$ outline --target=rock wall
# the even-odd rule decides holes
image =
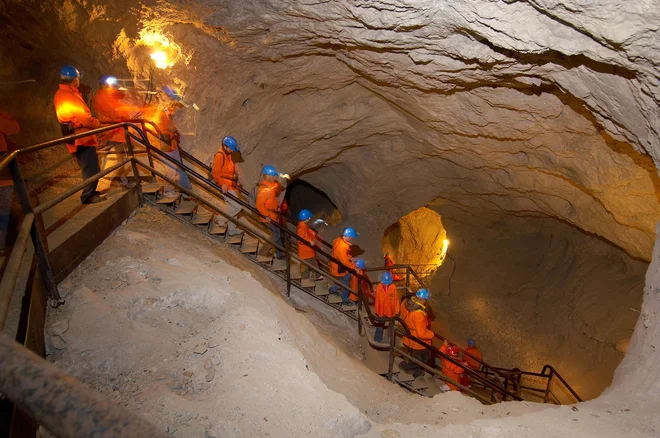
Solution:
[[[155,86],[175,85],[201,110],[183,109],[177,118],[183,133],[183,146],[207,161],[224,135],[238,136],[246,161],[240,170],[247,187],[255,182],[262,164],[274,164],[294,176],[300,176],[328,194],[348,223],[362,224],[379,241],[382,230],[410,212],[436,199],[472,215],[498,214],[526,218],[554,218],[614,244],[638,259],[650,260],[660,213],[656,165],[660,160],[659,117],[660,83],[657,24],[660,10],[654,2],[555,0],[366,2],[359,0],[313,3],[296,0],[198,0],[194,2],[69,0],[39,2],[9,0],[0,5],[3,28],[3,57],[14,59],[20,68],[1,70],[12,79],[22,79],[26,69],[39,85],[32,93],[22,88],[19,95],[26,105],[18,105],[15,93],[2,93],[0,105],[17,113],[25,128],[24,143],[58,135],[50,106],[56,68],[72,61],[93,77],[102,73],[147,75],[152,69],[147,48],[136,43],[143,29],[161,33],[180,46],[186,56],[170,68],[153,72]],[[644,330],[631,345],[630,356],[640,363],[654,357],[650,344],[658,325],[653,318],[658,299],[651,284],[646,291]]]

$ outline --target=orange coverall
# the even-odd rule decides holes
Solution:
[[[378,317],[393,317],[399,315],[400,309],[400,302],[397,291],[396,286],[393,284],[386,286],[380,282],[376,288],[375,307],[375,312]]]
[[[227,153],[221,149],[214,157],[212,168],[212,175],[215,182],[224,189],[237,191],[238,188],[236,172],[236,166],[231,157],[231,153]]]
[[[68,84],[60,84],[58,89],[54,97],[54,104],[57,117],[60,123],[72,123],[76,134],[100,127],[100,121],[93,117],[81,94],[78,89]],[[75,153],[78,146],[93,147],[98,147],[98,141],[96,135],[76,139],[74,144],[67,144],[67,148],[70,153]]]
[[[384,258],[385,265],[383,266],[387,267],[394,266],[394,264],[395,264],[393,260],[389,255],[385,255]],[[402,280],[402,277],[394,272],[392,269],[390,272],[394,281],[398,281]]]
[[[420,308],[409,311],[405,306],[401,308],[401,316],[412,335],[431,345],[434,334],[428,327],[429,323],[428,317],[425,308],[425,306],[417,302],[414,297],[410,299]],[[427,348],[408,337],[403,337],[403,344],[414,350],[423,350]]]
[[[474,359],[466,355],[465,354],[464,359],[467,363],[469,368],[476,370],[480,369],[481,364]],[[464,350],[470,354],[481,360],[483,359],[482,352],[476,347],[469,347]]]
[[[297,235],[302,239],[313,245],[317,235],[316,231],[311,229],[305,221],[300,221],[297,226]],[[312,248],[305,245],[298,241],[298,255],[301,259],[305,260],[313,258],[316,256],[316,251]]]
[[[131,113],[128,106],[123,103],[124,93],[112,87],[106,87],[98,90],[92,101],[92,108],[101,123],[105,123],[127,121],[131,119]],[[124,130],[120,128],[102,134],[102,139],[106,141],[110,141],[124,144],[125,140]]]
[[[5,112],[0,112],[0,152],[8,152],[8,145],[5,136],[8,135],[13,135],[18,133],[20,129],[18,122]],[[13,181],[9,169],[5,169],[0,175],[0,187],[7,187],[13,185]]]
[[[279,204],[277,198],[282,187],[279,182],[275,181],[273,182],[269,182],[264,179],[260,184],[257,191],[256,202],[256,209],[263,215],[269,217],[272,221],[277,222],[279,221]],[[267,222],[266,218],[262,218],[262,222]]]
[[[356,269],[355,264],[351,260],[349,253],[350,253],[350,244],[341,237],[337,237],[333,242],[332,249],[332,256],[336,259],[340,261],[343,265],[349,268]],[[329,264],[330,272],[333,276],[338,277],[344,277],[348,273],[347,271],[341,272],[337,263],[330,261]]]
[[[454,381],[460,383],[461,379],[460,375],[464,372],[464,368],[460,366],[456,365],[452,363],[446,359],[442,358],[442,371],[445,376]],[[440,349],[441,352],[446,354],[449,345],[444,344]],[[459,388],[454,385],[450,383],[446,382],[449,387],[453,390],[459,390]]]

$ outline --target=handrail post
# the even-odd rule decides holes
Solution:
[[[362,297],[363,295],[361,287],[361,282],[360,278],[356,277],[357,279],[358,284],[357,288],[358,296],[358,307],[357,311],[358,323],[358,335],[361,336],[363,331],[363,327],[361,315],[362,304]]]
[[[407,265],[406,268],[406,293],[409,293],[410,291],[410,272],[411,268],[410,265]]]
[[[35,219],[30,232],[35,250],[38,260],[39,271],[50,299],[52,300],[51,305],[57,307],[65,302],[61,297],[57,288],[57,283],[48,257],[48,253],[44,243],[43,238],[37,226],[37,222]],[[33,208],[29,198],[29,194],[17,159],[14,159],[8,164],[14,181],[16,191],[18,195],[24,214],[33,213]]]
[[[149,165],[151,168],[155,168],[153,160],[153,156],[150,148],[147,147],[147,154]],[[147,144],[148,142],[148,138],[146,132],[145,122],[143,120],[141,123],[141,127],[145,137],[147,140]],[[156,176],[152,171],[152,177],[154,181],[156,180]]]
[[[135,180],[135,184],[136,184],[139,202],[141,208],[144,204],[144,200],[142,191],[141,186],[141,182],[139,172],[135,160],[134,152],[130,136],[128,130],[128,126],[124,126],[124,131],[127,148],[128,154],[134,158],[131,162],[131,167]]]
[[[288,235],[285,233],[281,233],[282,238],[281,241],[283,245],[285,251],[286,263],[286,268],[287,290],[287,297],[290,297],[291,289],[291,260],[289,248]]]
[[[552,379],[554,375],[554,370],[551,370],[549,375],[546,389],[544,397],[544,403],[548,403],[551,385]]]
[[[395,324],[392,322],[388,328],[390,339],[389,359],[388,370],[388,379],[391,383],[393,374],[394,359],[395,339],[396,335],[395,330]]]

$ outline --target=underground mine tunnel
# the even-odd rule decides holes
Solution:
[[[249,1],[5,1],[0,4],[0,100],[3,240],[0,315],[3,332],[0,356],[0,433],[9,436],[89,436],[94,427],[110,436],[454,436],[659,436],[659,273],[656,226],[660,217],[659,8],[657,2],[571,1]],[[377,315],[368,295],[391,269],[402,319],[376,343]],[[296,238],[300,212],[308,208],[319,236],[314,257],[301,259],[306,244]],[[350,286],[359,301],[331,292],[346,272],[357,278],[353,257],[359,255],[367,270]],[[404,323],[412,311],[438,337],[422,339]],[[468,338],[483,352],[483,363],[468,367]],[[349,248],[345,262],[332,266],[334,240]],[[86,199],[81,166],[87,179],[109,168]],[[95,128],[96,145],[80,139],[44,142],[82,133]],[[282,259],[264,249],[280,233]],[[345,228],[355,228],[360,237],[341,243]],[[457,357],[443,347],[443,338],[456,345]],[[69,93],[63,102],[54,96],[64,87]],[[427,302],[416,292],[423,287],[431,293]],[[428,345],[411,349],[412,336]],[[285,216],[277,213],[283,199],[289,207]],[[463,380],[448,369],[462,365]],[[410,363],[425,373],[405,371]],[[385,254],[395,266],[385,268]]]

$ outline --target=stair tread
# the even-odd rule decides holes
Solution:
[[[213,216],[209,214],[207,214],[209,215],[196,213],[193,217],[192,222],[195,225],[208,225],[210,221],[211,221]]]
[[[243,238],[243,234],[241,233],[242,234],[238,234],[231,236],[227,236],[226,241],[226,243],[231,244],[239,244],[242,242]]]
[[[330,294],[330,293],[327,287],[318,287],[318,285],[317,285],[314,290],[314,294],[317,296],[326,296]]]
[[[273,260],[273,256],[271,255],[266,256],[264,255],[257,255],[257,261],[260,263],[269,263]]]
[[[176,211],[175,209],[175,214],[182,215],[188,214],[192,214],[195,210],[197,208],[197,204],[195,202],[189,201],[182,201],[177,207]]]
[[[215,235],[220,235],[225,233],[227,229],[227,225],[218,225],[217,223],[213,223],[209,231],[210,234]]]
[[[273,261],[272,269],[275,271],[285,271],[286,269],[286,260],[284,259],[277,259]]]
[[[144,183],[142,184],[141,185],[141,189],[143,194],[153,195],[159,191],[163,188],[163,184],[157,183]]]
[[[316,285],[316,283],[313,279],[309,278],[305,279],[302,279],[301,281],[301,285],[302,287],[314,289]]]
[[[406,383],[407,382],[411,382],[415,380],[415,379],[412,374],[407,373],[402,371],[397,374],[397,379],[402,382]]]
[[[172,204],[176,202],[180,199],[181,195],[177,194],[178,195],[163,197],[161,198],[156,201],[157,204]]]
[[[412,387],[416,389],[425,389],[429,387],[429,386],[424,377],[419,377],[415,379],[414,379],[412,383]]]
[[[258,240],[254,238],[249,236],[245,236],[242,243],[241,248],[241,252],[244,253],[254,253],[257,251],[258,245]]]
[[[342,298],[339,296],[334,294],[330,294],[328,298],[328,302],[331,304],[339,304],[342,302]]]

